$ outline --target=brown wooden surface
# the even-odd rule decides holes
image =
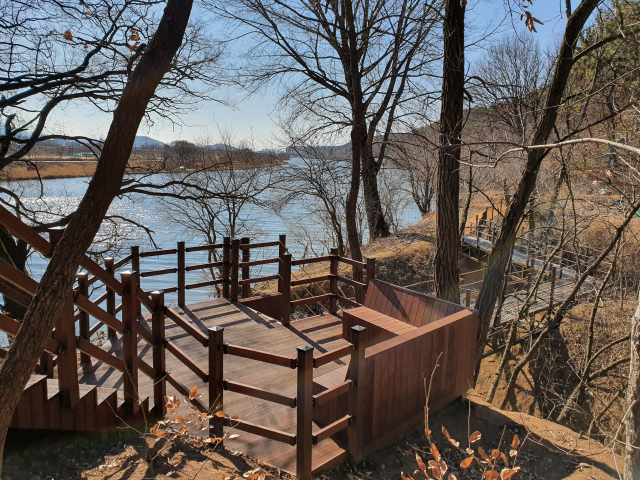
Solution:
[[[224,326],[224,341],[231,344],[293,358],[298,346],[309,345],[313,347],[315,357],[348,345],[341,335],[341,319],[330,314],[294,321],[288,329],[277,321],[258,313],[239,302],[234,304],[224,299],[215,299],[207,302],[174,309],[177,314],[190,321],[206,335],[208,327]],[[224,355],[224,378],[290,397],[296,397],[296,370],[231,355]],[[238,415],[241,420],[295,435],[296,424],[295,419],[296,409],[229,391],[224,394],[223,410],[231,416]],[[242,431],[238,437],[225,442],[227,448],[243,452],[290,473],[295,473],[295,447]],[[206,370],[209,360],[209,351],[170,319],[166,318],[165,335],[193,360]],[[108,388],[121,388],[123,376],[112,368],[93,359],[80,369],[81,383]],[[208,386],[187,367],[179,362],[171,353],[166,352],[166,367],[171,376],[189,389],[197,385],[204,404],[209,405]],[[344,458],[344,449],[330,438],[313,446],[313,465],[314,471],[324,461],[334,462]],[[140,396],[153,395],[153,381],[143,374],[139,379]],[[152,348],[143,340],[138,340],[138,355],[148,363],[152,363]],[[314,370],[314,377],[321,376],[345,365],[344,361],[337,360]],[[120,341],[105,344],[105,349],[121,358]],[[178,392],[168,383],[166,392],[172,396]],[[150,325],[150,314],[142,317]],[[314,432],[321,428],[314,424]]]
[[[445,317],[467,309],[463,306],[441,300],[430,296],[381,281],[373,278],[368,285],[364,306],[393,318],[410,324],[416,327],[421,327]]]

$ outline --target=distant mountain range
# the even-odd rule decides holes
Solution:
[[[135,138],[133,147],[136,148],[145,148],[143,147],[155,149],[162,148],[166,146],[166,144],[162,142],[147,136],[136,136]]]

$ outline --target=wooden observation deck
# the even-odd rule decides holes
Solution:
[[[423,377],[432,373],[438,356],[440,365],[433,378],[430,408],[435,411],[466,392],[473,378],[477,320],[476,311],[376,280],[374,259],[361,262],[339,256],[334,249],[330,255],[295,261],[287,251],[283,235],[278,241],[254,244],[228,239],[221,244],[186,248],[182,241],[173,249],[141,253],[135,246],[131,255],[119,261],[107,259],[102,267],[85,256],[76,285],[21,399],[12,419],[12,428],[93,431],[107,430],[136,421],[151,425],[166,414],[166,395],[187,396],[195,386],[202,395],[191,403],[202,412],[224,411],[224,416],[211,416],[209,435],[223,439],[224,447],[242,452],[304,479],[350,460],[356,462],[423,421],[425,398]],[[0,293],[26,306],[39,284],[0,260]],[[46,257],[50,256],[61,231],[52,231],[48,242],[0,206],[0,224]],[[175,254],[177,268],[141,273],[140,257]],[[223,297],[191,305],[186,300],[190,289],[219,284]],[[185,252],[221,249],[222,261],[187,267]],[[292,277],[292,266],[319,262],[327,266],[328,274],[302,279]],[[164,291],[144,292],[139,279],[156,275],[177,275]],[[210,281],[187,285],[184,272],[211,268],[220,273]],[[327,313],[291,321],[291,311],[316,302]],[[278,275],[249,279],[249,267],[277,263]],[[250,284],[278,280],[278,293],[252,296]],[[292,300],[294,287],[316,283],[324,293]],[[277,258],[250,261],[249,250],[277,246]],[[14,337],[22,325],[0,313],[0,330]],[[361,282],[339,275],[339,262],[350,265]],[[178,293],[178,307],[165,305],[164,292]],[[89,300],[89,287],[105,290],[97,299]],[[95,343],[95,333],[107,327],[106,341]],[[344,294],[350,290],[362,305]],[[0,359],[8,353],[0,348]]]

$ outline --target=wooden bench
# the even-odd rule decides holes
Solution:
[[[365,300],[364,306],[345,310],[343,317],[343,337],[351,342],[351,326],[360,325],[367,329],[363,338],[365,348],[377,344],[394,337],[399,336],[453,314],[468,309],[460,305],[445,301],[420,293],[387,283],[377,279],[372,279],[369,283]]]

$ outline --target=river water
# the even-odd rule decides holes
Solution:
[[[140,194],[134,194],[127,197],[115,198],[107,214],[128,218],[151,229],[156,243],[161,249],[175,248],[177,241],[186,241],[188,247],[206,244],[205,240],[184,227],[171,222],[163,203],[155,198]],[[294,240],[300,236],[298,225],[304,223],[312,236],[323,237],[322,226],[309,221],[308,205],[304,206],[293,202],[279,215],[266,208],[253,206],[244,213],[245,220],[258,226],[261,234],[250,239],[252,243],[276,241],[280,234],[287,234],[289,249],[294,258],[300,258],[306,253],[302,243]],[[17,193],[24,204],[31,208],[37,208],[42,211],[53,211],[64,214],[72,212],[78,205],[88,185],[89,178],[71,178],[67,179],[47,179],[42,182],[43,195],[40,195],[40,182],[18,182],[6,183],[1,186]],[[127,230],[128,239],[120,257],[126,256],[128,247],[138,243],[141,251],[154,250],[143,230],[118,221],[118,229]],[[172,268],[176,267],[177,255],[160,256],[141,259],[141,272]],[[142,289],[148,291],[176,286],[176,274],[141,278]],[[40,279],[47,265],[47,260],[35,253],[29,259],[28,266],[30,273],[36,280]],[[210,298],[212,291],[208,288],[187,290],[187,303],[195,303]],[[419,221],[420,213],[412,202],[409,207],[404,209],[401,224],[406,225]],[[261,266],[251,273],[251,277],[267,276],[277,272],[277,264]],[[277,257],[277,247],[252,252],[252,260]],[[187,265],[201,264],[208,261],[204,252],[187,253]],[[205,281],[202,271],[187,272],[187,284]],[[176,304],[177,293],[166,295],[167,304]],[[307,250],[306,256],[310,257],[323,252]],[[148,181],[163,180],[151,177]],[[92,296],[97,297],[101,292],[96,292]],[[44,212],[40,218],[46,219]]]

